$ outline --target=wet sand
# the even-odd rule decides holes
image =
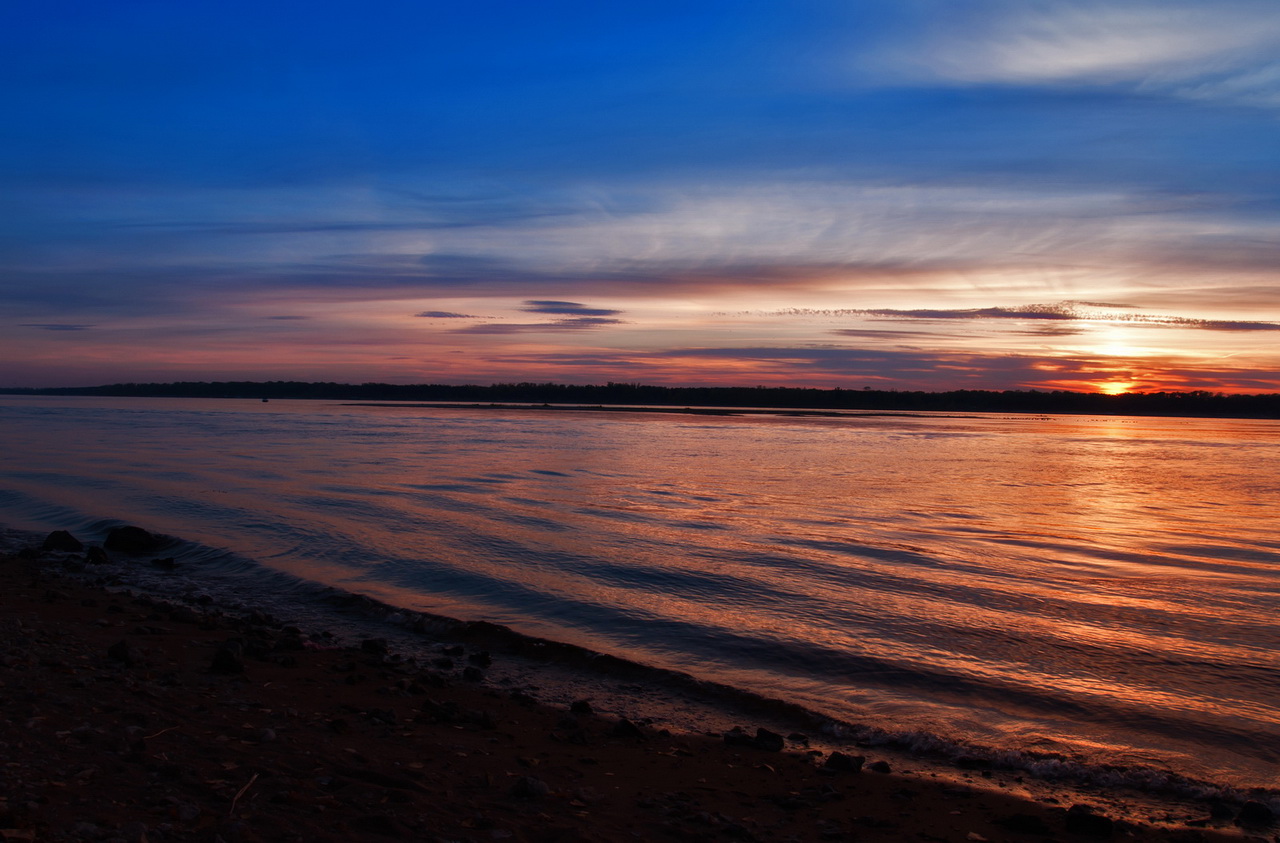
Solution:
[[[234,617],[211,606],[198,610],[83,584],[59,573],[66,557],[31,552],[0,559],[0,757],[0,840],[205,841],[594,841],[645,840],[870,841],[1273,840],[1275,827],[1240,825],[1239,806],[1172,801],[1154,815],[1146,801],[1101,788],[1088,795],[1025,782],[1013,772],[973,770],[954,776],[895,769],[869,748],[862,769],[834,769],[830,755],[806,747],[802,736],[757,735],[754,727],[730,737],[657,731],[583,704],[550,708],[522,691],[490,684],[485,668],[504,655],[442,645],[429,664],[403,658],[375,639],[338,646],[316,631],[288,628],[265,616]]]

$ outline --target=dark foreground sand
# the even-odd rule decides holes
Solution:
[[[303,632],[280,627],[268,618],[235,618],[81,586],[57,574],[49,558],[0,558],[0,836],[2,840],[245,841],[568,841],[679,840],[1022,841],[1275,839],[1276,828],[1238,824],[1239,806],[1175,803],[1164,814],[1120,810],[1125,794],[1029,792],[1014,773],[972,771],[970,786],[961,777],[873,772],[873,749],[862,772],[823,770],[828,758],[789,740],[783,752],[727,742],[719,737],[652,732],[602,712],[547,708],[523,694],[485,685],[482,654],[452,650],[453,667],[409,663],[372,641],[353,648],[321,648]]]

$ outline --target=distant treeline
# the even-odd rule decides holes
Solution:
[[[855,389],[820,389],[777,387],[672,387],[612,382],[602,385],[574,385],[550,383],[503,383],[488,385],[400,385],[379,383],[351,384],[320,382],[271,381],[267,382],[188,382],[149,384],[127,383],[93,387],[0,389],[0,393],[13,394],[150,397],[195,397],[253,399],[305,399],[351,401],[427,401],[431,402],[686,406],[837,410],[887,410],[949,412],[989,412],[1182,416],[1280,419],[1280,393],[1234,395],[1201,391],[1141,393],[1109,395],[1061,391],[1010,390],[1006,391],[963,390],[938,392]]]

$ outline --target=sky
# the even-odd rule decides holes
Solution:
[[[467,2],[377,0],[93,2],[49,0],[0,8],[0,386],[69,386],[183,380],[300,380],[405,383],[544,382],[957,389],[1280,392],[1280,5],[1273,0],[754,0]]]

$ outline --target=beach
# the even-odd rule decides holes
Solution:
[[[986,764],[954,764],[950,774],[867,748],[862,756],[812,749],[805,734],[777,735],[750,722],[722,735],[653,728],[583,699],[568,706],[541,704],[534,693],[489,681],[489,670],[505,653],[442,641],[431,661],[402,657],[382,639],[342,641],[256,613],[241,616],[212,604],[195,608],[109,587],[79,555],[31,548],[0,561],[0,597],[4,602],[0,665],[4,713],[0,836],[5,840],[115,840],[332,841],[400,839],[449,841],[776,840],[1273,840],[1265,807],[1255,803],[1164,801],[1099,785],[1073,791]]]

